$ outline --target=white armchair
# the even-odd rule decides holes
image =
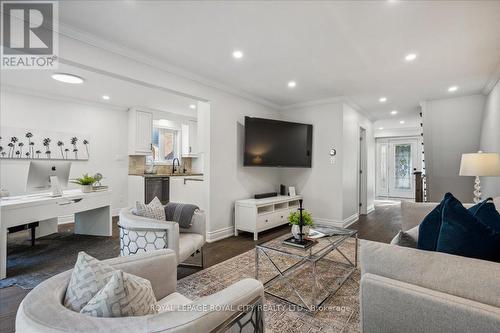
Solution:
[[[203,267],[203,252],[202,248],[205,243],[206,232],[205,219],[205,215],[203,211],[198,211],[193,214],[192,225],[189,229],[180,228],[178,223],[170,221],[164,221],[156,220],[135,215],[133,208],[125,208],[120,211],[118,226],[120,227],[120,247],[122,256],[133,254],[153,251],[166,248],[174,250],[177,255],[178,263],[182,263],[198,252],[200,252],[201,258],[201,265],[196,265]]]
[[[172,250],[160,250],[152,252],[105,260],[104,262],[117,269],[149,280],[159,304],[160,312],[152,315],[116,318],[102,318],[94,317],[67,309],[62,302],[72,271],[67,271],[50,278],[40,284],[27,295],[19,306],[16,319],[16,333],[53,333],[57,332],[86,333],[134,332],[139,333],[161,332],[166,333],[228,332],[239,331],[240,327],[245,326],[245,332],[261,333],[264,329],[264,321],[262,309],[264,291],[263,286],[259,281],[252,279],[244,279],[219,292],[193,301],[176,292],[177,274],[177,256]],[[177,307],[188,306],[180,311]]]

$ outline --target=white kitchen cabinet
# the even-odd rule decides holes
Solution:
[[[137,109],[131,109],[128,111],[129,115],[128,123],[129,127],[129,155],[146,155],[151,154],[152,150],[152,140],[153,118],[153,114],[150,112]]]
[[[203,210],[206,208],[206,202],[204,193],[205,189],[205,184],[202,176],[177,176],[173,177],[170,177],[170,201],[173,202],[195,204]]]
[[[197,157],[198,151],[198,126],[197,121],[189,120],[188,122],[182,125],[182,157]]]

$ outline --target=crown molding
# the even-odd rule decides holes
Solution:
[[[119,44],[77,29],[66,23],[60,22],[58,34],[63,36],[97,48],[132,60],[163,71],[182,78],[190,80],[199,84],[225,92],[277,110],[279,110],[281,106],[246,92],[215,81],[196,74],[170,64],[165,61],[149,55],[134,50]],[[197,99],[207,101],[209,100],[199,96]],[[172,92],[179,93],[174,90],[168,89]]]
[[[17,86],[13,85],[3,84],[0,91],[38,97],[51,100],[73,103],[101,108],[121,111],[125,111],[129,109],[128,107],[106,102],[107,103],[93,101],[65,96],[57,94],[49,93],[31,89]]]
[[[483,94],[486,95],[490,94],[490,93],[496,85],[500,80],[500,61],[495,68],[493,72],[482,91]]]
[[[368,113],[350,98],[346,96],[339,96],[337,97],[314,100],[302,103],[293,104],[281,107],[280,108],[281,111],[285,111],[290,110],[302,108],[316,106],[325,105],[329,104],[342,103],[346,104],[358,112],[371,121],[375,120],[373,116]]]
[[[323,99],[313,100],[310,101],[293,104],[291,104],[284,106],[279,107],[280,110],[283,111],[301,108],[330,104],[346,102],[346,98],[344,96],[341,96],[337,97]]]

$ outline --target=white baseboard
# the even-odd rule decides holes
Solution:
[[[368,205],[367,214],[369,214],[375,210],[375,208],[373,204],[369,206]]]
[[[74,223],[74,215],[67,215],[63,216],[60,216],[58,219],[58,225],[68,224],[70,223]],[[118,216],[120,211],[120,208],[114,208],[116,209],[112,209],[111,214],[112,212],[112,217]]]
[[[215,242],[232,236],[234,235],[234,227],[233,226],[229,227],[228,227],[209,232],[207,232],[207,237],[206,241],[209,243]]]
[[[323,225],[330,225],[335,227],[346,228],[355,222],[359,219],[359,214],[356,213],[342,221],[330,219],[321,218],[317,218],[313,217],[313,221],[316,223]]]
[[[348,227],[357,221],[358,221],[359,217],[359,215],[360,214],[356,213],[351,216],[345,219],[344,218],[343,224],[343,228],[347,228]]]
[[[338,227],[343,227],[343,222],[341,221],[330,219],[321,218],[317,218],[313,217],[314,224],[315,223],[322,225]]]

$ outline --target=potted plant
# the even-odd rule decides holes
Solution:
[[[84,193],[87,193],[92,192],[92,186],[95,182],[96,181],[94,177],[90,176],[86,173],[87,174],[83,174],[82,177],[70,180],[72,181],[70,182],[81,185],[83,194]]]
[[[288,218],[290,225],[292,225],[292,232],[293,236],[297,239],[299,239],[299,235],[300,229],[299,225],[300,221],[300,212],[298,211],[294,211],[296,212],[291,212]],[[304,210],[303,210],[302,214],[303,220],[303,232],[305,236],[308,236],[310,227],[313,226],[313,221],[311,215],[308,211]]]

